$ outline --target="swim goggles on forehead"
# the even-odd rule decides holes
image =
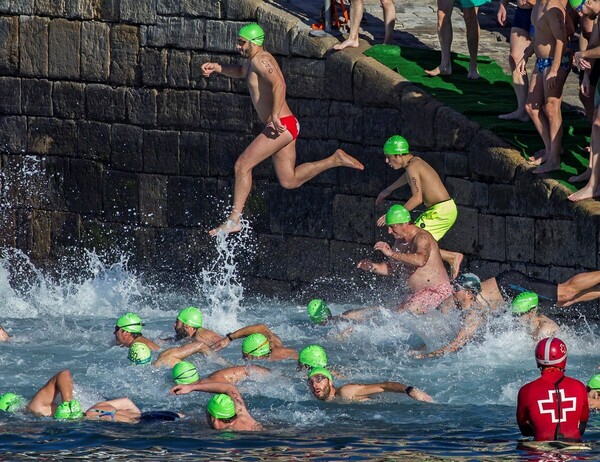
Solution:
[[[574,8],[577,13],[581,13],[584,5],[585,5],[587,0],[583,0],[580,5],[575,8]]]
[[[118,332],[119,329],[122,329],[126,327],[135,326],[142,326],[142,327],[146,324],[139,322],[137,323],[133,323],[120,326],[118,325],[115,326],[115,333]]]

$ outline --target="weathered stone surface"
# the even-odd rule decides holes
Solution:
[[[28,118],[28,151],[36,154],[47,155],[74,155],[77,150],[77,128],[74,121],[45,118],[32,118]]]
[[[400,130],[400,127],[396,127],[396,123],[398,119],[399,113],[397,109],[392,109],[368,107],[364,107],[363,113],[364,121],[364,135],[363,144],[370,145],[378,147],[380,151],[385,142],[390,136],[393,133]],[[380,161],[383,159],[380,157]]]
[[[264,2],[263,0],[245,0],[241,1],[226,1],[226,13],[225,17],[230,20],[252,20],[256,18],[257,12],[260,6],[262,6]]]
[[[469,262],[469,271],[470,271],[476,274],[480,277],[482,281],[489,278],[497,276],[501,272],[500,267],[501,265],[497,262],[488,261],[482,260],[473,260]]]
[[[155,87],[167,85],[167,49],[157,50],[150,48],[143,48],[141,52],[140,63],[141,61],[142,81],[143,85],[150,85]]]
[[[493,214],[503,215],[515,213],[515,189],[513,185],[495,184],[490,184],[488,189],[489,193],[488,199],[489,201],[489,212]]]
[[[20,15],[28,15],[33,14],[34,10],[34,0],[0,0],[0,13],[4,13]]]
[[[333,203],[333,193],[330,189],[318,188],[304,185],[301,190],[286,190],[277,185],[272,185],[269,194],[270,198],[271,230],[275,233],[286,233],[289,226],[292,222],[296,235],[325,239],[330,239],[332,235],[333,217],[332,211]]]
[[[129,122],[139,125],[150,126],[156,125],[157,113],[157,106],[156,101],[158,92],[154,89],[131,89],[127,92],[127,96],[126,100],[128,117]]]
[[[53,212],[51,215],[50,227],[52,239],[51,246],[51,252],[53,257],[58,258],[66,256],[73,256],[73,249],[80,245],[81,223],[80,214],[57,212]]]
[[[248,121],[252,119],[252,105],[249,97],[229,94],[225,93],[216,93],[202,92],[200,96],[200,126],[205,129],[223,129],[235,131],[248,132],[249,126]],[[224,120],[228,122],[224,126],[223,122]]]
[[[88,218],[82,222],[81,241],[85,247],[93,249],[100,254],[118,254],[124,252],[132,254],[134,250],[133,246],[134,240],[132,235],[134,230],[130,227],[117,223],[108,223],[93,219]]]
[[[478,124],[469,120],[463,115],[450,108],[443,106],[437,111],[434,126],[436,147],[441,150],[454,150],[459,151],[464,150],[468,147],[479,128]]]
[[[110,72],[110,54],[109,50],[110,38],[110,27],[104,23],[90,21],[82,22],[81,31],[81,78],[88,81],[99,81],[103,82],[108,79]]]
[[[51,237],[51,212],[46,211],[34,210],[31,214],[31,227],[32,237],[31,256],[36,259],[42,259],[50,256],[52,238]]]
[[[538,219],[535,223],[535,263],[539,265],[552,265],[569,266],[575,263],[579,266],[590,268],[596,268],[597,246],[596,229],[591,229],[574,221],[553,219],[546,220]]]
[[[209,137],[208,133],[194,132],[181,132],[180,137],[180,165],[181,171],[187,175],[196,175],[209,176]]]
[[[353,49],[348,49],[343,53],[334,53],[328,56],[326,60],[326,88],[326,92],[331,99],[341,101],[354,101],[354,68],[358,60],[364,58],[364,52],[367,47],[362,44],[359,48]]]
[[[470,181],[462,179],[457,178],[447,177],[445,183],[447,188],[450,195],[455,201],[458,205],[473,206],[474,194],[474,185]]]
[[[51,82],[47,80],[29,79],[23,79],[21,83],[21,105],[22,113],[27,115],[48,116],[53,116],[52,97],[52,86]]]
[[[476,182],[474,188],[474,206],[479,207],[487,207],[489,202],[489,186],[484,183]]]
[[[387,185],[383,180],[385,177],[385,169],[389,168],[382,160],[381,148],[370,148],[357,145],[351,145],[343,144],[340,148],[349,153],[365,166],[365,171],[361,170],[343,167],[334,169],[334,173],[338,176],[338,184],[335,190],[341,192],[353,195],[362,194],[360,195],[377,196]],[[324,155],[328,153],[320,151]]]
[[[127,93],[125,89],[121,88],[113,88],[107,85],[94,84],[86,85],[86,94],[88,118],[95,120],[107,122],[125,122],[127,113]]]
[[[361,104],[369,106],[382,107],[401,108],[402,104],[402,91],[405,86],[407,81],[403,77],[372,58],[364,56],[357,60],[353,69],[354,89],[354,100],[357,104]]]
[[[375,201],[371,198],[364,198],[357,196],[351,196],[338,194],[334,197],[333,206],[333,238],[340,241],[347,241],[367,244],[374,243],[374,228],[373,224],[376,220],[374,211]]]
[[[257,276],[277,280],[286,279],[289,256],[288,247],[289,241],[281,235],[277,236],[265,234],[258,235],[257,254]]]
[[[120,0],[97,0],[95,7],[95,15],[98,20],[107,21],[118,21],[119,19]]]
[[[437,112],[443,105],[418,88],[408,83],[403,85],[400,106],[400,116],[398,124],[401,128],[400,132],[409,142],[412,149],[428,150],[435,148],[435,133],[434,129],[435,119]],[[414,116],[419,113],[419,117]]]
[[[326,97],[325,90],[325,60],[316,60],[296,58],[282,58],[281,63],[282,70],[287,82],[292,82],[295,84],[287,86],[286,96],[291,97],[308,98],[321,99]]]
[[[128,25],[112,25],[110,32],[110,82],[120,85],[135,85],[138,81],[138,52],[140,47],[137,27]]]
[[[180,0],[180,12],[185,15],[209,18],[222,18],[224,6],[222,0]]]
[[[96,160],[106,161],[110,158],[111,132],[111,126],[104,123],[88,121],[78,121],[78,153],[80,157]]]
[[[328,130],[330,107],[331,101],[327,99],[289,99],[288,102],[292,111],[300,123],[300,132],[299,139],[314,138],[321,140],[328,139]]]
[[[21,114],[21,79],[9,77],[0,77],[0,114]]]
[[[359,261],[366,258],[371,258],[373,255],[373,249],[372,245],[357,244],[350,242],[342,242],[335,240],[330,240],[330,258],[332,266],[332,273],[347,278],[349,274],[357,271],[356,266]]]
[[[133,224],[138,222],[139,218],[139,188],[138,175],[134,173],[128,173],[110,170],[105,173],[104,192],[105,216],[107,220],[116,222]]]
[[[292,39],[290,45],[290,54],[294,56],[301,56],[307,58],[315,58],[319,59],[324,58],[327,53],[333,46],[339,42],[335,37],[330,36],[315,38],[309,35],[311,28],[302,23],[297,23],[292,31]]]
[[[329,244],[327,241],[297,237],[289,238],[289,245],[288,249],[289,255],[286,274],[288,280],[297,280],[309,282],[324,276],[329,276],[331,272],[331,265],[329,255]]]
[[[18,35],[18,27],[19,19],[15,15],[14,17],[0,17],[0,74],[14,75],[18,72],[19,64]]]
[[[143,160],[142,156],[143,142],[143,131],[140,127],[116,124],[112,126],[111,147],[111,167],[120,170],[139,171],[143,169]]]
[[[495,179],[496,181],[508,183],[514,179],[517,167],[523,163],[523,159],[515,149],[510,147],[505,141],[499,138],[489,130],[479,130],[473,139],[469,152],[469,162],[473,173],[482,177]]]
[[[32,209],[33,208],[48,208],[49,203],[48,198],[47,189],[48,181],[44,162],[39,158],[29,155],[8,155],[3,160],[3,198],[11,207]]]
[[[444,171],[445,175],[450,176],[460,177],[467,178],[470,176],[470,172],[468,162],[468,156],[463,152],[444,152]]]
[[[161,175],[150,175],[140,174],[139,179],[140,221],[142,225],[158,227],[163,227],[167,226],[167,185],[168,177]]]
[[[209,172],[211,176],[225,176],[232,175],[235,162],[238,157],[251,142],[255,138],[251,135],[241,136],[238,134],[223,132],[211,132],[209,139],[209,150],[210,154],[209,167]]]
[[[168,206],[167,214],[169,226],[198,226],[208,221],[210,213],[214,212],[211,204],[206,200],[207,196],[216,196],[216,184],[213,182],[206,183],[203,178],[197,178],[180,176],[169,178],[167,190],[168,190],[167,198]]]
[[[16,241],[17,230],[16,227],[16,212],[13,210],[4,210],[0,215],[0,228],[2,232],[0,232],[0,245],[5,248],[17,248]]]
[[[242,25],[238,22],[207,20],[205,25],[206,31],[206,37],[205,50],[212,52],[231,52],[236,48],[238,33]]]
[[[94,3],[87,0],[65,0],[65,16],[68,18],[83,19],[87,19],[89,20],[94,18]]]
[[[332,101],[330,105],[328,125],[328,137],[344,141],[360,143],[363,139],[363,112],[360,107],[353,104],[342,102]]]
[[[191,56],[190,52],[173,50],[168,53],[168,61],[166,74],[167,84],[171,87],[181,87],[185,88],[190,86],[190,68]]]
[[[158,122],[161,127],[188,128],[197,128],[200,124],[200,92],[195,90],[182,91],[166,89],[158,94],[157,103],[157,108]]]
[[[167,15],[165,16],[178,15],[180,12],[180,6],[181,0],[157,0],[156,11],[158,15]]]
[[[334,153],[341,146],[336,140],[307,139],[303,137],[299,137],[296,144],[296,166],[306,162],[311,162],[318,161],[327,157]],[[339,184],[338,173],[339,169],[330,169],[321,173],[309,181],[311,185],[326,185],[331,186]],[[276,177],[272,177],[271,180],[276,180]]]
[[[175,174],[179,173],[179,133],[172,131],[163,131],[151,130],[144,133],[143,155],[144,163],[144,172],[148,173],[169,174]]]
[[[531,263],[534,261],[535,253],[533,235],[534,237],[535,221],[533,218],[521,217],[516,217],[506,216],[506,259],[513,261],[518,261]]]
[[[41,16],[55,16],[55,17],[64,15],[65,7],[65,0],[35,0],[34,14]]]
[[[505,218],[500,216],[488,215],[479,215],[479,257],[487,259],[501,261],[506,261],[506,235]]]
[[[103,202],[103,197],[104,172],[101,164],[94,161],[78,159],[69,159],[69,168],[65,170],[62,185],[63,196],[66,202],[67,209],[72,212],[89,213],[96,215],[101,214]]]
[[[81,23],[62,19],[51,20],[48,29],[49,33],[48,46],[48,75],[53,78],[75,79],[79,79],[80,75],[81,37]]]
[[[156,21],[157,0],[120,0],[119,9],[121,21],[137,24],[154,24]]]
[[[54,115],[60,118],[66,118],[79,119],[84,117],[85,113],[85,100],[84,85],[79,83],[69,82],[54,82],[52,86],[52,106]]]
[[[263,3],[257,11],[256,22],[262,25],[265,31],[265,48],[274,54],[285,55],[290,55],[290,45],[298,31],[296,27],[298,20],[297,18],[274,5]]]
[[[478,221],[479,212],[477,209],[458,206],[458,217],[456,223],[446,234],[441,242],[441,247],[449,250],[461,252],[470,255],[478,255],[479,251],[479,219]]]
[[[190,84],[195,88],[217,92],[230,92],[232,89],[232,82],[233,80],[222,74],[212,74],[208,79],[202,75],[201,65],[207,62],[218,62],[223,65],[232,63],[230,57],[225,55],[211,55],[204,53],[192,53],[190,65]]]
[[[48,77],[48,39],[49,19],[47,18],[21,16],[19,20],[19,45],[20,49],[19,62],[21,75],[25,76]]]
[[[538,217],[543,217],[554,216],[554,211],[549,208],[550,198],[552,191],[552,183],[531,172],[526,170],[527,168],[523,163],[521,167],[516,170],[516,175],[514,185],[514,192],[513,213]]]
[[[0,152],[17,153],[21,153],[25,151],[27,136],[27,118],[24,116],[0,116]]]
[[[178,17],[158,17],[155,25],[148,26],[146,30],[146,45],[154,47],[171,47],[194,50],[204,49],[205,19],[190,19]]]

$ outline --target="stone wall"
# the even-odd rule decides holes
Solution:
[[[459,206],[459,221],[441,243],[448,249],[464,252],[470,268],[485,277],[510,266],[544,278],[560,281],[578,272],[598,268],[596,203],[575,206],[566,201],[566,190],[558,183],[530,175],[519,153],[490,133],[446,107],[357,49],[334,54],[326,52],[336,40],[308,37],[308,28],[293,16],[262,0],[0,0],[0,146],[2,157],[2,244],[24,250],[40,265],[51,266],[82,248],[132,252],[137,267],[165,274],[177,269],[194,274],[215,256],[214,244],[205,231],[221,223],[229,206],[234,159],[261,129],[243,83],[219,76],[203,79],[199,69],[204,61],[238,62],[234,44],[240,26],[257,19],[267,30],[266,48],[277,56],[287,80],[288,101],[302,124],[297,146],[298,162],[320,159],[341,147],[366,164],[364,173],[344,168],[328,171],[297,190],[280,188],[269,162],[255,169],[255,188],[247,204],[258,252],[242,269],[250,280],[286,290],[331,275],[356,275],[356,260],[373,255],[372,244],[386,235],[373,224],[387,206],[375,207],[377,194],[397,178],[382,160],[381,145],[392,133],[407,136],[412,148],[438,170]],[[407,199],[407,190],[389,199]]]

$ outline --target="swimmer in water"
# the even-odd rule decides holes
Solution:
[[[368,384],[356,384],[352,383],[336,388],[333,383],[333,377],[329,370],[321,367],[313,367],[308,376],[308,385],[313,395],[318,399],[322,401],[328,401],[340,399],[350,401],[363,401],[368,400],[371,396],[385,392],[404,393],[416,401],[433,402],[433,399],[426,393],[414,387],[405,385],[398,382],[387,382]]]
[[[259,431],[263,429],[262,425],[253,418],[247,408],[241,395],[235,386],[229,383],[215,382],[206,382],[186,385],[177,385],[170,390],[170,395],[176,395],[187,394],[194,391],[201,391],[216,394],[211,399],[207,405],[207,419],[211,428],[218,430]]]
[[[237,50],[246,61],[242,65],[211,62],[204,63],[201,67],[203,77],[208,77],[214,72],[233,78],[245,79],[248,87],[251,99],[261,121],[266,127],[243,152],[235,163],[235,180],[232,212],[223,224],[209,232],[212,237],[219,232],[232,233],[241,231],[241,219],[247,199],[252,187],[253,169],[271,156],[280,184],[287,189],[297,188],[314,177],[329,169],[337,167],[347,167],[363,171],[364,166],[341,149],[337,149],[331,156],[319,161],[306,163],[296,166],[296,139],[300,130],[299,123],[286,102],[286,84],[280,68],[275,58],[263,48],[266,33],[258,24],[254,23],[242,27],[238,33]]]
[[[600,409],[600,374],[595,374],[597,375],[592,376],[588,382],[586,387],[587,391],[588,397],[589,408],[597,410]]]
[[[10,336],[2,326],[0,326],[0,342],[4,342],[9,340]]]
[[[228,346],[234,340],[243,338],[242,349],[242,354],[245,359],[253,359],[273,361],[277,361],[291,359],[298,360],[298,351],[284,346],[280,338],[276,335],[264,324],[258,324],[245,327],[233,332],[229,333],[220,341],[213,345],[213,351],[218,351]]]
[[[114,332],[116,343],[119,345],[129,347],[136,342],[145,344],[151,349],[155,351],[159,350],[160,348],[157,344],[143,336],[142,333],[143,324],[141,319],[136,313],[126,313],[126,314],[117,319]]]
[[[514,315],[519,316],[519,320],[526,324],[533,339],[537,341],[547,337],[554,337],[560,330],[558,324],[549,318],[538,312],[538,295],[532,292],[522,292],[512,301],[511,310]]]

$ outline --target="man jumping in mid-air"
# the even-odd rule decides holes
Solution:
[[[235,166],[235,182],[233,204],[233,209],[225,223],[209,232],[213,236],[220,231],[229,233],[241,231],[241,218],[244,206],[252,186],[252,169],[271,156],[280,184],[287,189],[298,188],[307,181],[328,169],[343,166],[363,170],[365,166],[339,148],[330,157],[314,162],[309,162],[296,166],[296,141],[299,131],[299,124],[286,102],[286,86],[283,75],[275,58],[263,49],[265,35],[263,30],[258,24],[254,23],[241,27],[238,38],[237,49],[246,61],[243,65],[223,64],[208,62],[201,66],[203,76],[208,77],[214,72],[221,73],[231,78],[245,78],[253,104],[261,120],[267,126],[244,151],[237,160]]]

